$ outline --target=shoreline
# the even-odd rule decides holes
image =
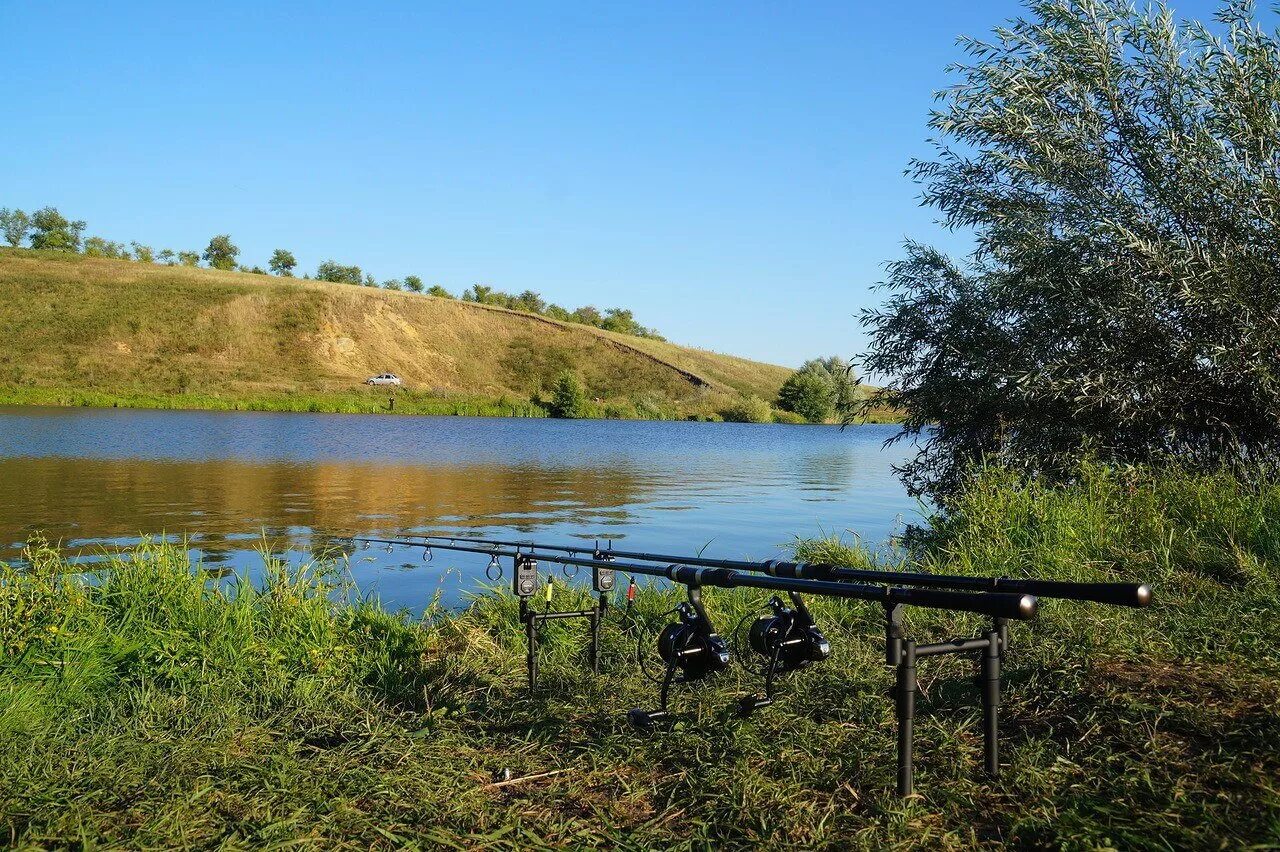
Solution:
[[[445,416],[553,419],[542,406],[532,401],[509,396],[452,395],[415,391],[401,391],[393,395],[384,392],[280,393],[224,395],[214,393],[126,394],[74,389],[0,387],[0,407],[82,408],[232,412]],[[601,416],[570,418],[584,420],[725,422],[719,414],[705,410],[690,411],[675,407],[659,416],[643,416],[618,404],[606,403],[600,406]],[[862,419],[851,425],[891,424],[900,422],[900,417],[887,413]],[[772,423],[780,425],[840,425],[835,422],[821,424],[775,419]],[[394,395],[394,405],[388,403]]]

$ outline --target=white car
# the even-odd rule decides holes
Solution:
[[[398,376],[392,373],[384,373],[368,378],[364,383],[368,385],[381,386],[400,386],[403,382]]]

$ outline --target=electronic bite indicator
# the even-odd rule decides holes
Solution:
[[[599,564],[592,564],[592,575],[593,591],[602,594],[609,594],[614,590],[616,583],[616,573],[613,568],[607,567],[607,563],[612,562],[613,558],[610,552],[600,549],[597,542],[591,558]]]
[[[518,597],[527,600],[535,595],[539,584],[538,563],[533,557],[527,554],[516,554],[514,558],[513,585],[513,593]]]

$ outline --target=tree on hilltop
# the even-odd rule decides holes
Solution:
[[[30,230],[31,218],[21,209],[0,208],[0,230],[9,244],[14,247],[19,246]]]
[[[31,216],[31,226],[33,230],[30,240],[32,248],[68,252],[79,252],[81,245],[81,235],[87,226],[84,221],[72,221],[65,218],[55,207],[44,207]]]
[[[203,254],[203,258],[211,268],[226,271],[236,269],[236,259],[241,251],[231,242],[228,234],[214,236],[210,241]]]
[[[290,251],[283,249],[275,249],[270,259],[268,266],[275,274],[285,277],[292,277],[293,271],[297,264],[296,258]]]
[[[327,260],[318,265],[315,280],[358,285],[362,284],[364,275],[360,267],[353,265],[349,266],[340,264],[332,260]]]

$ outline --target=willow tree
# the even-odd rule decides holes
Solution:
[[[992,458],[1039,473],[1062,471],[1084,452],[1115,460],[1140,461],[1168,453],[1200,465],[1274,458],[1280,450],[1280,41],[1256,22],[1252,5],[1236,2],[1223,8],[1212,25],[1176,21],[1162,4],[1139,9],[1115,0],[1042,0],[986,41],[966,40],[969,61],[948,70],[956,77],[929,121],[937,135],[934,158],[911,163],[910,171],[947,226],[974,234],[975,251],[962,261],[915,242],[888,269],[885,304],[862,315],[872,340],[863,366],[888,380],[870,404],[893,404],[907,412],[901,438],[925,432],[932,437],[901,472],[912,491],[942,497],[959,486],[973,463]]]

